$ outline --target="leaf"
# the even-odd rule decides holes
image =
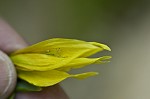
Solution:
[[[25,81],[21,80],[20,79],[17,83],[16,88],[17,93],[18,92],[22,91],[23,92],[36,91],[41,91],[43,89],[41,87],[35,86]]]

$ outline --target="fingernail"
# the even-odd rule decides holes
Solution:
[[[6,99],[6,97],[8,97],[12,92],[15,87],[16,83],[16,72],[12,62],[11,61],[8,56],[1,51],[0,52],[0,99]]]

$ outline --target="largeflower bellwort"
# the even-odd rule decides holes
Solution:
[[[29,83],[35,85],[33,86],[44,87],[51,86],[58,83],[67,78],[74,77],[72,78],[82,79],[99,74],[96,72],[89,72],[78,74],[70,74],[67,72],[73,69],[81,68],[90,64],[98,64],[108,62],[111,57],[112,56],[104,56],[97,58],[87,58],[90,56],[96,53],[101,51],[106,50],[110,51],[111,49],[106,45],[100,43],[94,42],[86,42],[81,40],[71,39],[57,38],[53,38],[55,39],[50,39],[33,45],[23,49],[17,51],[11,54],[10,57],[14,64],[15,64],[19,78]]]

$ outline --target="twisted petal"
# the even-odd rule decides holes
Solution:
[[[41,71],[50,70],[54,69],[59,68],[67,64],[75,58],[76,58],[76,55],[78,56],[79,53],[75,55],[73,58],[73,56],[69,58],[61,58],[57,57],[44,54],[20,54],[12,56],[11,57],[12,60],[15,65],[16,65],[17,69],[22,70],[29,71],[36,70]]]
[[[50,39],[33,45],[28,47],[21,50],[19,50],[13,53],[12,55],[18,54],[33,53],[38,53],[47,54],[59,57],[71,57],[77,54],[78,53],[85,51],[87,52],[78,55],[82,57],[89,56],[105,49],[105,50],[109,50],[111,49],[107,46],[106,45],[94,42],[87,42],[79,40],[71,39],[55,38],[54,39]]]
[[[100,64],[105,63],[110,61],[108,60],[112,57],[110,56],[102,56],[104,57],[96,58],[80,58],[74,59],[69,63],[57,69],[57,70],[64,71],[69,71],[70,69],[74,69],[81,68],[88,65],[93,64]]]
[[[69,77],[73,77],[75,78],[82,79],[92,76],[97,75],[97,73],[95,72],[89,72],[75,75],[71,75],[65,72],[55,70],[52,70],[48,71],[40,71],[42,72],[36,71],[20,71],[18,72],[18,76],[22,79],[34,85],[42,87],[51,86],[60,82],[65,79]]]

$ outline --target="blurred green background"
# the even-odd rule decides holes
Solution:
[[[149,0],[52,0],[0,0],[0,16],[9,22],[14,29],[23,36],[28,43],[31,44],[47,39],[56,37],[81,39],[81,40],[102,42],[110,46],[113,52],[105,52],[101,54],[97,55],[98,56],[103,54],[112,55],[113,57],[110,63],[102,65],[95,65],[77,71],[77,72],[90,71],[96,71],[100,72],[100,76],[92,77],[88,79],[80,81],[73,79],[67,79],[61,83],[63,87],[70,97],[72,99],[150,99],[150,81],[149,77],[150,73],[150,44],[149,46],[150,38],[150,4]],[[74,73],[76,72],[72,71]]]

